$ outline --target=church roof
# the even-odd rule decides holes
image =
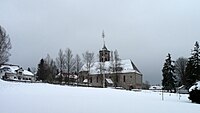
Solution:
[[[105,47],[105,43],[102,49],[103,50],[108,50],[106,46]]]
[[[104,43],[102,50],[101,51],[105,50],[108,51],[108,50],[105,44]]]
[[[120,62],[121,66],[120,66],[122,69],[123,70],[118,73],[129,73],[134,72],[140,74],[142,73],[138,70],[138,69],[130,59],[125,59],[127,60],[121,60]],[[96,75],[97,74],[101,74],[101,70],[100,70],[101,68],[100,67],[102,66],[102,62],[94,62],[92,65],[89,73],[92,74]],[[110,61],[106,61],[105,64],[105,74],[112,73],[113,73],[111,69],[113,63]],[[86,63],[81,69],[81,71],[88,71],[88,70],[86,66]]]

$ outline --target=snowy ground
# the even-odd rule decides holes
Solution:
[[[161,93],[157,92],[145,91],[139,92],[120,90],[111,89],[91,88],[73,87],[54,85],[38,83],[18,83],[8,82],[0,80],[0,113],[134,113],[192,113],[196,113],[200,111],[200,104],[196,104],[192,103],[187,99],[188,95],[182,95],[179,101],[179,94],[173,94],[165,93],[163,102],[161,98]]]

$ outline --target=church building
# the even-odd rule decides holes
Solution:
[[[120,59],[117,61],[113,60],[111,53],[107,48],[104,40],[104,44],[103,47],[99,52],[99,61],[97,62],[92,63],[90,68],[88,71],[88,67],[87,69],[86,64],[82,67],[80,72],[79,75],[79,83],[88,85],[92,87],[120,87],[126,89],[141,89],[142,87],[142,74],[135,65],[130,59],[120,60]],[[103,33],[103,37],[104,39],[104,35]]]

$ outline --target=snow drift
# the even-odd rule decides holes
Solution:
[[[174,94],[164,93],[164,101],[161,100],[161,92],[144,91],[138,92],[122,90],[95,88],[71,87],[67,86],[53,85],[41,83],[20,83],[8,82],[0,80],[0,112],[3,113],[134,113],[132,112],[139,113],[179,113],[200,112],[200,105],[191,103],[188,99],[188,95],[183,95],[179,98],[179,94]]]

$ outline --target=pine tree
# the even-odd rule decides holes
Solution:
[[[168,54],[167,59],[165,61],[164,66],[162,70],[163,75],[162,86],[163,84],[163,89],[168,91],[172,92],[173,89],[175,92],[175,86],[176,78],[174,74],[174,68],[175,68],[173,64],[172,65],[173,61],[171,60],[171,56],[172,55]]]
[[[45,70],[46,66],[45,68],[45,63],[44,59],[41,59],[39,64],[38,65],[38,69],[37,73],[38,79],[39,80],[45,81],[47,77],[46,74]]]
[[[188,87],[186,88],[190,88],[195,82],[200,80],[200,51],[199,44],[197,41],[194,46],[194,49],[192,51],[191,56],[188,61],[186,69],[186,84],[184,84]]]

